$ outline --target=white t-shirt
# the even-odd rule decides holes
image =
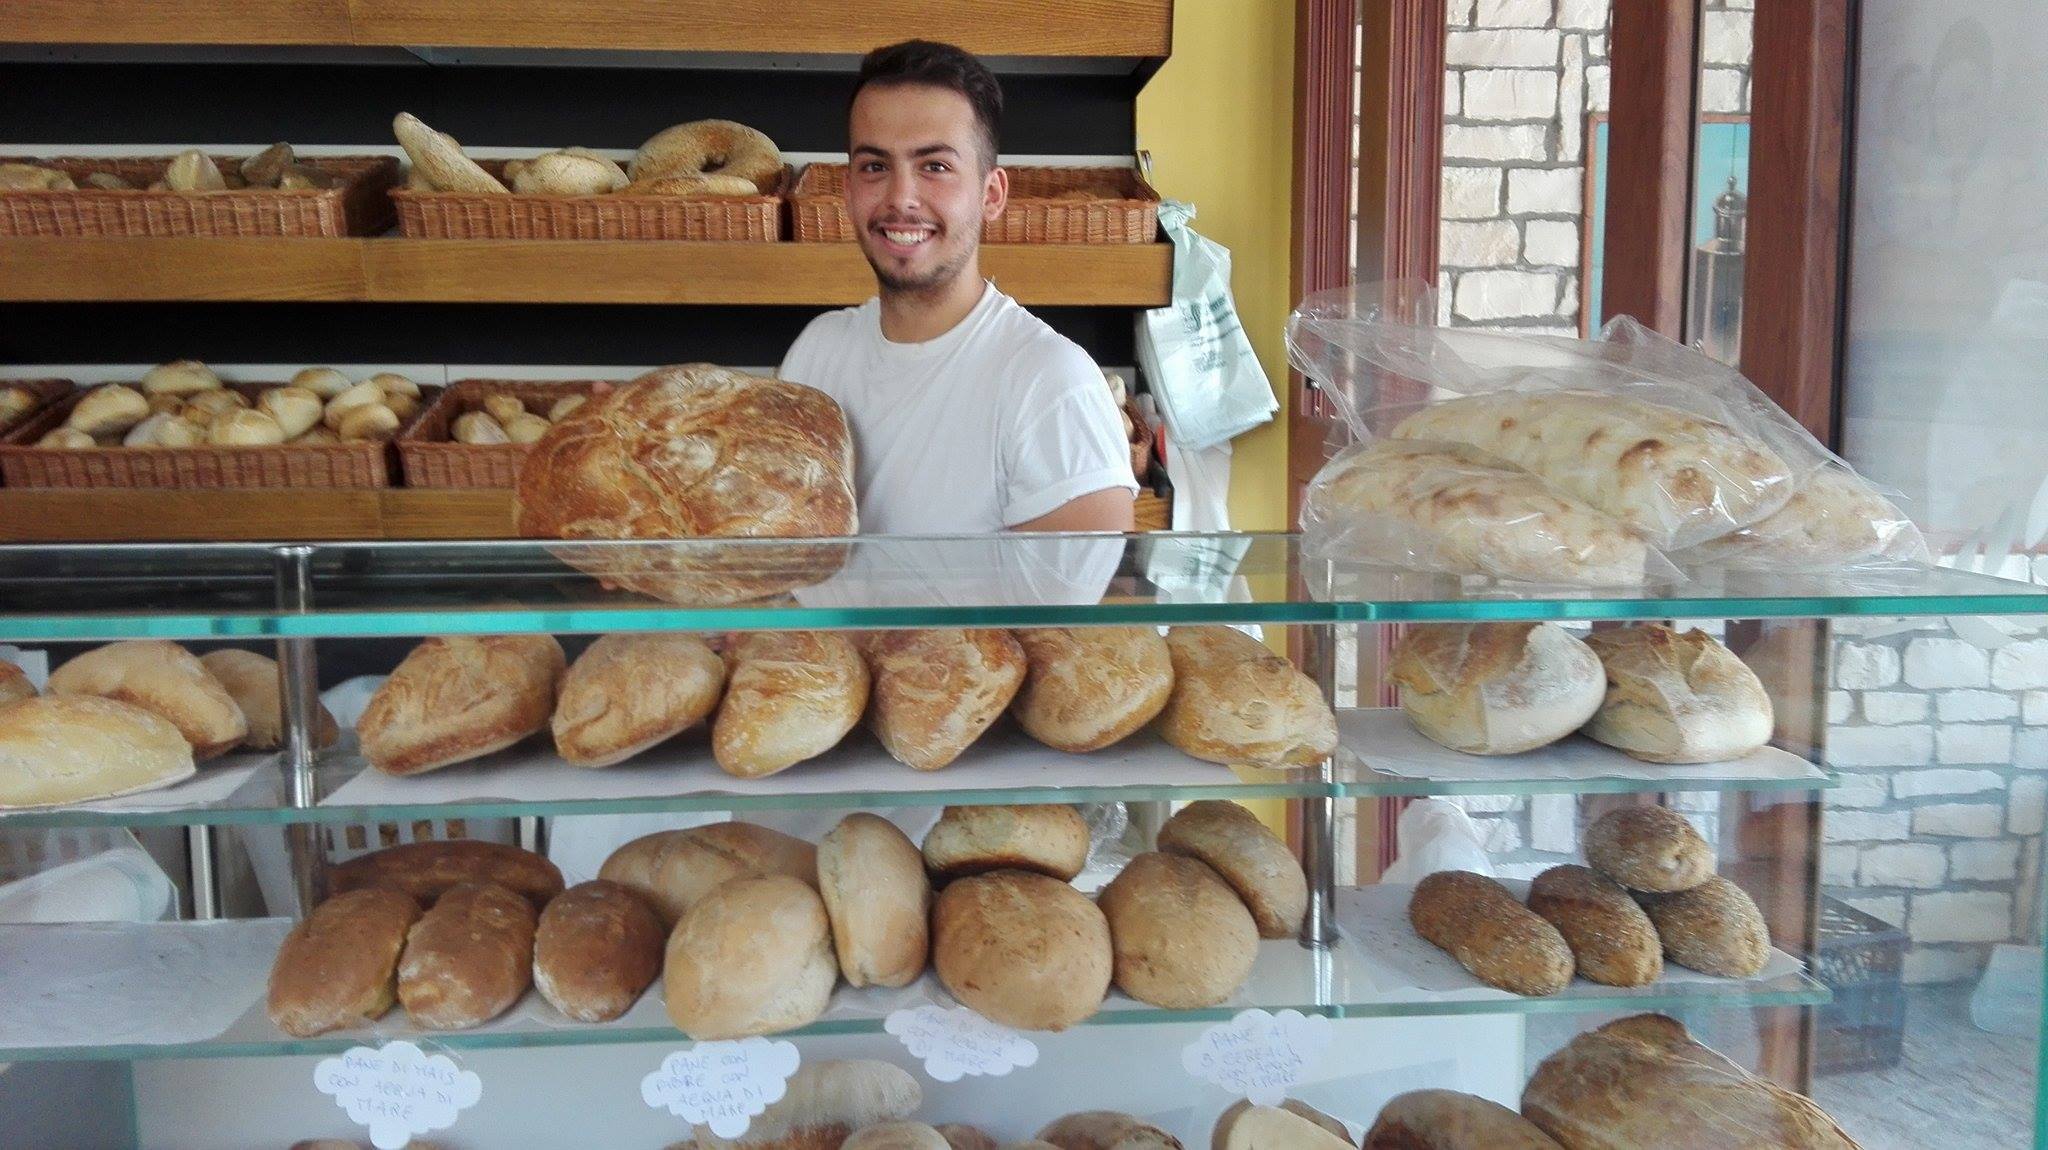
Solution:
[[[879,300],[818,316],[802,332],[781,365],[779,377],[819,389],[841,404],[854,436],[860,528],[866,534],[990,533],[1035,519],[1082,495],[1111,488],[1137,490],[1117,409],[1097,367],[1085,352],[990,284],[972,311],[949,332],[924,343],[894,343],[881,334]]]

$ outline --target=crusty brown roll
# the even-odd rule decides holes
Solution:
[[[924,865],[937,875],[950,878],[1008,868],[1031,870],[1069,882],[1085,867],[1091,836],[1085,820],[1074,807],[1062,804],[948,806],[927,833],[922,846]]]
[[[1770,738],[1774,720],[1771,699],[1755,673],[1721,643],[1697,629],[1679,633],[1660,625],[1646,623],[1592,633],[1586,640],[1602,661],[1607,682],[1604,700],[1584,729],[1585,735],[1642,760],[1663,763],[1711,762],[1739,758],[1761,747]]]
[[[555,864],[543,856],[512,845],[472,840],[410,842],[378,850],[332,866],[327,872],[329,892],[337,893],[374,887],[400,890],[429,907],[451,888],[464,883],[491,883],[521,894],[538,910],[563,891],[564,878]]]
[[[933,1127],[946,1141],[952,1150],[1000,1150],[1001,1144],[994,1138],[977,1127],[958,1123],[942,1123]]]
[[[90,650],[67,661],[50,674],[46,690],[53,695],[89,695],[108,698],[142,708],[169,720],[192,746],[194,758],[202,762],[238,745],[248,734],[248,721],[229,693],[197,657],[178,644],[163,640],[118,642]]]
[[[1178,1138],[1131,1115],[1113,1111],[1086,1111],[1069,1114],[1052,1122],[1038,1132],[1036,1140],[1056,1146],[1061,1150],[1183,1150]]]
[[[1003,870],[956,880],[937,897],[932,920],[932,961],[941,981],[957,1000],[994,1021],[1021,1029],[1062,1030],[1095,1015],[1109,987],[1113,963],[1109,925],[1099,909],[1071,886],[1044,875],[1016,870]]]
[[[515,1004],[531,985],[537,917],[533,905],[521,895],[495,883],[462,883],[448,890],[409,929],[398,970],[397,995],[411,1023],[429,1029],[467,1029],[491,1020]]]
[[[1412,628],[1397,644],[1388,677],[1400,687],[1401,707],[1420,732],[1437,743],[1466,753],[1491,755],[1523,752],[1557,741],[1581,727],[1600,706],[1607,686],[1599,659],[1584,642],[1554,623],[1505,622],[1431,624]]]
[[[1212,1130],[1211,1150],[1356,1150],[1347,1132],[1336,1133],[1314,1120],[1286,1107],[1239,1105],[1225,1111]]]
[[[1770,941],[1767,925],[1756,903],[1737,884],[1716,875],[1689,890],[1665,894],[1639,894],[1635,897],[1654,924],[1665,957],[1682,966],[1721,977],[1748,978],[1758,974],[1769,961]]]
[[[1584,832],[1582,847],[1591,867],[1631,890],[1666,893],[1690,889],[1712,877],[1717,866],[1713,849],[1684,817],[1664,806],[1624,807],[1605,813]]]
[[[1364,1139],[1363,1150],[1563,1150],[1556,1141],[1514,1111],[1489,1100],[1456,1091],[1431,1089],[1408,1092],[1388,1101]]]
[[[1157,849],[1202,860],[1228,882],[1249,909],[1263,938],[1285,938],[1297,934],[1306,913],[1308,895],[1305,871],[1284,842],[1245,807],[1225,800],[1198,800],[1177,811],[1163,826],[1157,837]]]
[[[784,1096],[755,1117],[739,1140],[721,1139],[706,1127],[700,1127],[694,1144],[702,1150],[735,1150],[740,1147],[776,1147],[785,1150],[835,1150],[854,1131],[874,1124],[908,1117],[920,1107],[923,1093],[917,1079],[907,1071],[882,1060],[844,1060],[804,1061],[789,1079]]]
[[[1012,712],[1025,732],[1048,746],[1072,753],[1088,752],[1112,745],[1145,726],[1165,708],[1173,687],[1173,668],[1164,638],[1151,626],[1074,628],[1056,627],[1019,629],[1011,632],[1025,652],[1028,666],[1026,681],[1012,704]]]
[[[1573,954],[1558,929],[1525,907],[1497,881],[1469,871],[1439,871],[1425,877],[1414,889],[1409,908],[1410,923],[1421,937],[1452,955],[1476,977],[1491,986],[1524,995],[1539,996],[1557,993],[1570,983],[1574,970]]]
[[[0,706],[37,696],[39,692],[22,669],[10,661],[0,660]]]
[[[1257,956],[1259,937],[1253,919],[1233,890],[1207,865],[1190,857],[1148,851],[1133,858],[1099,894],[1097,902],[1109,925],[1112,942],[1114,984],[1134,999],[1168,1009],[1195,1009],[1227,1002],[1249,975]]]
[[[599,877],[619,883],[646,899],[670,927],[695,903],[725,881],[769,875],[787,875],[817,887],[816,847],[806,841],[754,824],[735,821],[649,834],[617,848],[601,866]]]
[[[355,726],[365,757],[373,767],[395,776],[423,773],[506,748],[547,727],[565,665],[564,651],[552,635],[432,637],[412,650],[375,693]]]
[[[866,640],[865,652],[872,676],[871,725],[892,757],[918,770],[936,770],[951,764],[1003,713],[1022,685],[1027,664],[1022,648],[1008,631],[947,628],[875,633]]]
[[[728,881],[690,907],[677,924],[667,943],[664,967],[664,993],[668,1015],[677,1027],[696,1041],[735,1039],[800,1027],[816,1019],[827,1008],[839,971],[833,950],[828,917],[817,890],[784,874]]]
[[[566,762],[583,767],[603,767],[619,763],[705,720],[717,705],[725,679],[725,664],[709,646],[693,634],[606,634],[592,643],[565,672],[550,723],[557,751]]]
[[[1563,864],[1544,871],[1533,881],[1528,898],[1529,908],[1557,928],[1572,951],[1576,972],[1592,981],[1613,986],[1633,987],[1651,984],[1662,974],[1662,953],[1657,931],[1627,890],[1588,867]]]
[[[817,844],[816,861],[819,889],[829,917],[841,973],[852,987],[907,985],[923,973],[928,961],[930,891],[920,851],[894,823],[870,813],[856,812],[848,815]]]
[[[715,760],[725,772],[743,778],[766,777],[832,749],[859,722],[867,707],[871,675],[854,641],[839,632],[807,632],[767,632],[742,635],[727,648],[728,677],[725,694],[713,726],[712,748]]]
[[[1348,1145],[1355,1145],[1348,1129],[1342,1121],[1294,1099],[1284,1099],[1278,1108],[1299,1118],[1304,1119]],[[1212,1134],[1212,1150],[1223,1150],[1224,1140],[1232,1130],[1237,1117],[1254,1107],[1248,1099],[1240,1099],[1220,1115]]]
[[[934,1128],[922,1123],[906,1120],[895,1120],[862,1128],[846,1139],[841,1145],[841,1150],[951,1150],[948,1140]]]
[[[397,969],[409,929],[422,915],[418,903],[404,893],[383,888],[342,893],[321,903],[289,932],[279,949],[268,983],[266,1009],[271,1021],[287,1034],[303,1038],[373,1021],[385,1014],[395,1002]]]
[[[255,749],[277,749],[283,746],[284,721],[278,665],[274,659],[251,651],[227,648],[210,652],[200,657],[200,662],[222,684],[244,715],[248,725],[248,734],[242,745]],[[331,713],[315,698],[316,719],[314,726],[316,746],[330,746],[339,739],[338,727]]]
[[[533,982],[544,998],[565,1016],[584,1023],[608,1022],[626,1012],[660,973],[666,936],[659,918],[643,899],[616,883],[594,880],[576,885],[551,901],[540,916],[534,942]]]
[[[1197,758],[1229,765],[1283,766],[1316,764],[1334,752],[1337,740],[1334,715],[1315,683],[1258,641],[1241,632],[1225,626],[1183,626],[1170,628],[1167,637],[1174,677],[1173,691],[1160,719],[1160,733],[1171,745]]]
[[[197,772],[191,745],[170,721],[143,708],[112,699],[82,695],[31,696],[0,707],[0,808],[24,808],[60,805],[156,789],[188,778]]]

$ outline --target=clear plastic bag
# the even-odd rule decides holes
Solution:
[[[1744,528],[1672,554],[1671,559],[1682,567],[1797,573],[1843,569],[1932,563],[1932,553],[1922,532],[1885,492],[1853,471],[1846,463],[1836,458],[1801,484],[1794,497],[1775,513]]]

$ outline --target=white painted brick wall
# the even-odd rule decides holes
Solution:
[[[1898,682],[1901,675],[1901,659],[1898,650],[1880,645],[1845,643],[1837,645],[1835,652],[1835,680],[1838,687],[1854,690],[1865,690],[1890,686]]]
[[[1453,310],[1462,319],[1481,321],[1555,314],[1560,281],[1555,274],[1514,271],[1478,271],[1459,276]]]
[[[1915,895],[1910,898],[1907,928],[1909,937],[1915,942],[1992,942],[2008,940],[2012,927],[2012,897],[2009,893],[1965,891],[1961,892],[1939,892]]]
[[[1576,796],[1565,794],[1534,795],[1531,800],[1529,845],[1535,850],[1568,854],[1578,851],[1576,825],[1577,805]]]
[[[1588,66],[1586,72],[1587,94],[1587,111],[1592,112],[1602,112],[1609,111],[1611,106],[1611,91],[1610,66],[1604,65]]]
[[[1730,114],[1746,110],[1746,74],[1737,69],[1709,68],[1701,75],[1700,98],[1702,112],[1710,114]]]
[[[1556,29],[1497,29],[1470,31],[1455,31],[1448,33],[1445,46],[1445,63],[1451,67],[1507,68],[1511,67],[1550,68],[1558,66],[1564,35]]]
[[[1462,98],[1461,73],[1447,71],[1445,75],[1444,115],[1450,119],[1462,115]]]
[[[1860,856],[1860,850],[1853,845],[1829,844],[1821,848],[1821,880],[1824,885],[1844,887],[1852,886],[1856,883]]]
[[[1944,724],[1937,731],[1936,761],[1947,764],[2006,764],[2011,760],[2013,748],[2013,728],[2003,724]]]
[[[2027,836],[2042,834],[2048,823],[2048,780],[2037,778],[2021,778],[2013,781],[2008,793],[2008,831],[2013,834]]]
[[[1961,804],[1940,804],[1918,807],[1911,812],[1911,836],[1916,839],[1930,837],[1994,838],[2001,834],[2004,823],[2003,807],[1994,803],[1965,803]]]
[[[1924,694],[1909,692],[1867,692],[1862,695],[1862,707],[1864,718],[1870,723],[1884,725],[1919,722],[1930,716],[1930,697]]]
[[[1578,266],[1581,254],[1578,225],[1569,221],[1533,220],[1525,225],[1522,258],[1525,263],[1540,266]]]
[[[2038,690],[2030,690],[2025,692],[2022,698],[2022,721],[2027,725],[2048,724],[2048,691]]]
[[[1884,806],[1890,799],[1890,790],[1883,775],[1846,775],[1841,785],[1827,792],[1825,798],[1827,806],[1831,808],[1867,809]]]
[[[1443,144],[1445,160],[1542,161],[1547,160],[1548,128],[1539,124],[1506,124],[1487,126],[1447,125]]]
[[[1984,687],[1990,684],[1989,656],[1986,651],[1960,639],[1948,637],[1913,638],[1906,646],[1903,677],[1909,685],[1923,689]]]
[[[1858,869],[1858,884],[1869,887],[1897,887],[1935,890],[1942,885],[1947,875],[1948,864],[1945,852],[1941,846],[1923,843],[1902,843],[1865,848],[1861,851]]]
[[[1903,799],[1937,796],[1976,794],[2004,789],[2005,779],[1996,772],[1984,770],[1929,769],[1900,772],[1892,777],[1891,783],[1894,796]]]
[[[1564,39],[1561,55],[1562,67],[1560,84],[1559,135],[1559,160],[1576,164],[1583,163],[1583,138],[1585,129],[1584,46],[1581,38],[1575,36]]]
[[[1478,0],[1474,21],[1477,26],[1489,28],[1518,27],[1543,27],[1552,23],[1556,13],[1556,0]]]
[[[1867,812],[1823,810],[1823,840],[1828,843],[1905,840],[1911,836],[1911,811]]]
[[[1517,225],[1510,221],[1496,220],[1481,222],[1445,222],[1440,229],[1440,262],[1446,267],[1502,267],[1514,264],[1518,258],[1521,236]]]
[[[1557,23],[1564,28],[1584,30],[1604,30],[1608,25],[1612,0],[1560,0],[1557,10]]]
[[[1579,214],[1583,200],[1583,174],[1579,169],[1512,170],[1508,173],[1507,201],[1509,214]]]
[[[1752,54],[1752,15],[1746,12],[1708,11],[1703,14],[1702,41],[1702,55],[1705,63],[1748,67]]]
[[[1855,696],[1849,692],[1840,690],[1831,690],[1827,692],[1825,711],[1825,721],[1831,724],[1841,724],[1850,721],[1856,712]]]
[[[1932,762],[1934,737],[1932,728],[1924,725],[1899,725],[1880,727],[1847,727],[1831,730],[1828,734],[1825,758],[1829,765],[1842,768],[1912,766]]]
[[[1464,77],[1463,111],[1467,119],[1498,121],[1530,121],[1550,119],[1558,110],[1558,76],[1548,70],[1502,69],[1469,70]]]
[[[1958,881],[2011,882],[2018,876],[2020,843],[2010,840],[1959,843],[1953,847],[1950,854],[1950,879]]]
[[[2027,728],[2017,732],[2013,757],[2013,765],[2027,770],[2048,770],[2048,728]]]
[[[1446,166],[1443,171],[1442,215],[1447,220],[1480,219],[1499,217],[1504,173],[1496,168]]]
[[[2048,687],[2048,640],[2037,639],[2012,643],[1992,653],[1992,684],[2004,690],[2032,689]]]
[[[1891,924],[1897,925],[1904,922],[1907,914],[1906,896],[1901,895],[1880,895],[1860,897],[1847,897],[1842,900],[1855,908]]]
[[[1944,722],[1982,722],[2013,718],[2019,714],[2019,703],[2009,694],[1986,690],[1957,690],[1943,692],[1936,697],[1937,715]]]

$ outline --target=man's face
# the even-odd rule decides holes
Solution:
[[[970,101],[955,91],[916,84],[869,86],[856,97],[850,116],[850,170],[845,200],[859,244],[885,290],[900,293],[930,292],[953,283],[974,259],[982,223],[1000,213],[1007,195],[1007,176],[999,169],[984,171],[976,122]]]

